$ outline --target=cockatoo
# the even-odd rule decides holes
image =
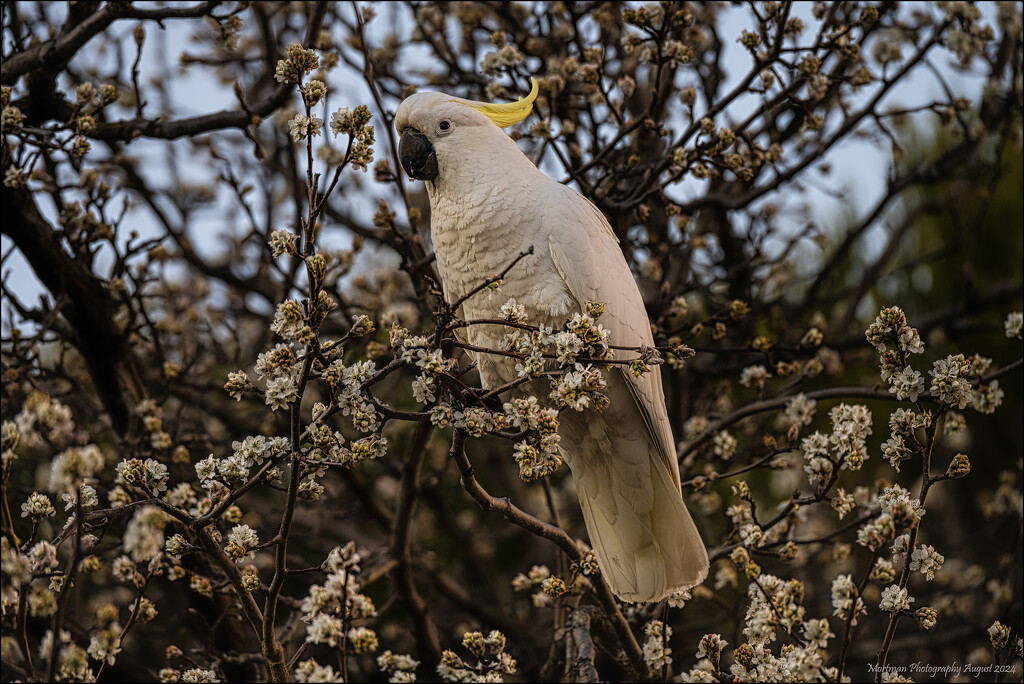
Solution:
[[[606,304],[600,323],[610,331],[609,345],[653,346],[653,337],[644,302],[607,219],[586,197],[543,174],[502,129],[528,116],[539,89],[534,79],[530,96],[511,104],[486,104],[431,91],[413,94],[402,102],[396,113],[402,167],[411,178],[425,181],[431,209],[431,236],[445,297],[451,304],[501,270],[532,246],[534,250],[506,274],[500,290],[526,308],[526,323],[560,329],[574,313],[584,312],[587,300]],[[593,550],[614,594],[629,602],[657,601],[704,581],[709,565],[706,549],[682,498],[679,470],[659,372],[635,377],[618,364],[605,372],[610,405],[601,412],[563,410],[559,417],[560,453],[572,473]],[[514,359],[493,354],[474,353],[483,387],[494,388],[517,378]],[[462,332],[472,346],[500,349],[506,329],[496,325],[472,325]],[[497,304],[482,293],[465,300],[459,313],[463,319],[497,318]],[[519,388],[520,395],[533,394],[544,402],[546,394],[539,379]]]

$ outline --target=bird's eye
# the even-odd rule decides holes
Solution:
[[[447,120],[441,120],[438,125],[439,130],[443,131],[447,131],[451,129],[451,123]]]

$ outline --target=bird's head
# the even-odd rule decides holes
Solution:
[[[399,151],[402,166],[410,178],[433,182],[447,167],[451,167],[467,150],[495,144],[502,139],[511,142],[500,129],[521,121],[530,113],[538,92],[537,80],[531,78],[532,88],[528,96],[512,103],[490,104],[468,100],[437,92],[414,93],[402,102],[396,114],[395,125],[400,136]]]

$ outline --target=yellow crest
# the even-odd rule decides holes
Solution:
[[[471,102],[463,100],[463,102],[485,116],[497,126],[503,128],[510,126],[526,118],[532,110],[533,103],[539,92],[539,87],[535,78],[531,77],[532,88],[530,92],[525,98],[521,98],[515,102],[500,104],[492,104]]]

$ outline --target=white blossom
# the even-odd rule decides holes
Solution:
[[[715,434],[713,438],[713,451],[715,455],[724,460],[728,460],[732,458],[737,446],[737,440],[727,431],[722,431]]]
[[[643,654],[645,662],[651,669],[657,671],[670,665],[673,661],[670,655],[672,650],[666,646],[672,634],[672,628],[657,620],[653,620],[646,624],[644,630],[646,638],[643,645]]]
[[[934,579],[935,574],[941,567],[945,559],[931,545],[923,545],[912,551],[910,569],[913,570],[919,570],[929,580]]]
[[[291,136],[294,142],[298,142],[304,139],[308,136],[315,137],[321,135],[321,128],[323,124],[323,120],[314,115],[309,117],[298,113],[295,117],[288,122]]]
[[[799,425],[803,426],[810,425],[814,417],[816,409],[816,401],[812,399],[808,399],[803,393],[799,393],[787,402],[783,415],[783,421],[785,425]]]
[[[890,385],[889,392],[896,395],[897,399],[916,402],[919,396],[925,389],[923,377],[919,371],[913,369],[908,365],[901,370],[890,377],[889,382]]]
[[[1009,338],[1016,337],[1019,339],[1022,337],[1022,326],[1024,326],[1024,314],[1021,312],[1012,312],[1005,318],[1004,326],[1005,336]]]
[[[881,610],[892,613],[906,611],[910,609],[910,604],[915,600],[908,596],[908,592],[906,588],[902,588],[894,584],[883,590],[879,606]]]
[[[505,320],[511,322],[521,322],[525,320],[526,316],[525,307],[517,302],[514,298],[510,298],[507,302],[500,307],[499,312],[500,317]]]
[[[772,376],[762,364],[748,366],[742,369],[739,382],[742,386],[747,387],[755,386],[759,388],[763,388],[765,381]]]
[[[856,625],[858,616],[866,612],[865,606],[860,596],[850,574],[836,576],[831,586],[831,599],[834,610],[834,615],[844,620],[851,619],[851,624]]]
[[[931,388],[932,393],[940,400],[945,403],[963,409],[974,401],[971,384],[967,377],[970,371],[970,366],[962,354],[957,354],[935,361],[933,365],[933,369],[929,372],[932,377]]]
[[[825,649],[829,639],[836,635],[831,631],[828,619],[822,618],[820,619],[813,619],[805,621],[802,629],[804,638],[807,643],[808,648],[817,649]]]
[[[420,374],[412,381],[412,387],[414,399],[419,403],[426,404],[433,402],[436,398],[435,393],[436,388],[434,378],[426,374]]]
[[[226,550],[228,555],[235,559],[246,557],[251,558],[255,557],[254,547],[258,546],[259,540],[257,532],[248,525],[244,524],[233,526],[227,537],[228,543]]]
[[[283,375],[268,380],[265,395],[265,403],[275,411],[282,408],[286,408],[294,401],[298,398],[298,389],[297,385],[290,375]]]
[[[1000,388],[998,380],[994,380],[989,383],[978,386],[972,393],[972,405],[975,410],[984,414],[992,414],[1002,403],[1004,396],[1004,391]]]
[[[343,633],[343,623],[339,618],[321,613],[315,616],[307,627],[307,632],[306,641],[319,644],[325,643],[333,647],[338,647],[340,637]]]

